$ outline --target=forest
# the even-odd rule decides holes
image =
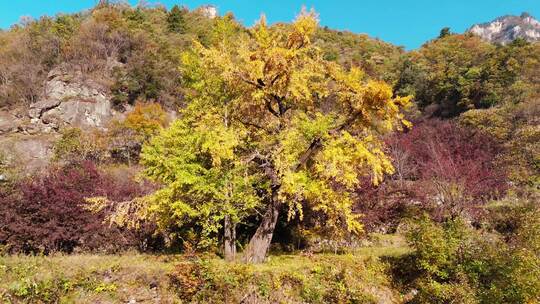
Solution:
[[[367,36],[320,26],[317,12],[303,8],[290,23],[268,24],[264,15],[253,27],[246,27],[231,13],[213,17],[207,7],[191,10],[181,6],[131,5],[102,0],[94,8],[79,13],[29,19],[0,32],[0,303],[540,303],[540,43],[517,39],[505,45],[488,42],[471,33],[457,34],[446,29],[416,50],[409,50]],[[13,147],[30,140],[47,142],[47,156],[32,156],[45,164],[31,166]],[[94,118],[87,110],[83,119],[66,119],[72,106],[96,107],[103,96],[107,120]]]

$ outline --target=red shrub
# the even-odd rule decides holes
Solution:
[[[411,204],[420,205],[424,210],[433,212],[434,217],[454,216],[463,213],[474,215],[479,205],[487,199],[503,194],[507,186],[506,176],[503,168],[497,165],[497,157],[501,151],[495,141],[485,135],[461,128],[451,121],[429,120],[417,124],[408,132],[394,135],[388,139],[389,152],[393,159],[396,173],[378,187],[372,187],[367,184],[359,190],[360,202],[358,208],[364,215],[368,228],[373,228],[385,222],[396,220]]]
[[[115,200],[126,200],[142,194],[141,188],[135,183],[128,180],[120,181],[102,173],[90,161],[84,163],[63,168],[55,168],[46,174],[20,182],[12,194],[0,199],[0,244],[5,245],[10,252],[35,253],[47,253],[59,251],[69,253],[75,250],[96,251],[114,251],[140,245],[141,235],[134,232],[108,226],[103,224],[104,214],[93,214],[85,210],[82,206],[86,197],[99,196],[106,196]]]
[[[506,190],[506,181],[504,171],[495,164],[497,155],[502,151],[493,139],[477,132],[473,132],[460,127],[450,121],[431,120],[420,124],[409,132],[401,136],[395,136],[389,140],[389,145],[411,155],[409,165],[412,169],[410,178],[418,180],[434,180],[455,183],[462,187],[464,196],[473,200],[477,200],[495,195]]]

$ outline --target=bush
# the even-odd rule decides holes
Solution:
[[[499,234],[490,234],[469,228],[459,219],[446,222],[441,226],[424,217],[414,224],[408,234],[409,243],[414,250],[413,257],[407,261],[413,261],[413,271],[418,275],[412,285],[419,290],[411,303],[472,303],[532,303],[540,300],[540,220],[537,215],[538,210],[522,214],[526,222],[505,240]]]
[[[53,151],[53,160],[65,163],[78,163],[84,161],[102,162],[108,157],[107,148],[107,143],[106,139],[101,132],[95,130],[91,132],[84,132],[78,128],[69,128],[62,130],[62,137],[54,144]]]
[[[61,131],[62,137],[54,144],[53,151],[53,160],[63,164],[78,163],[85,161],[91,161],[97,163],[104,163],[111,160],[119,162],[125,162],[129,164],[133,162],[137,162],[141,149],[143,143],[156,134],[168,123],[168,118],[166,113],[160,105],[156,103],[137,103],[132,111],[127,114],[125,119],[121,121],[112,121],[109,127],[108,131],[92,130],[85,132],[77,128],[66,128]]]
[[[404,135],[397,135],[389,142],[396,152],[393,157],[397,158],[400,152],[410,154],[409,162],[409,172],[402,172],[400,177],[409,175],[409,179],[421,181],[426,186],[425,190],[433,199],[433,195],[445,208],[451,208],[450,212],[455,213],[468,208],[468,204],[472,204],[504,194],[506,187],[506,178],[504,170],[496,164],[497,157],[501,150],[497,143],[487,136],[464,129],[454,123],[447,121],[432,120],[420,124]]]
[[[485,110],[479,110],[469,111],[463,114],[460,118],[460,123],[467,128],[487,133],[504,147],[504,152],[501,158],[505,162],[509,169],[509,177],[519,190],[528,187],[540,189],[540,130],[538,118],[540,115],[540,102],[536,98],[531,100],[517,104],[508,104],[504,106]]]
[[[403,216],[407,215],[419,208],[424,212],[428,211],[435,218],[442,220],[449,217],[466,216],[473,219],[480,219],[480,206],[491,199],[498,198],[505,194],[508,186],[505,167],[497,161],[502,149],[491,137],[466,129],[451,121],[428,120],[418,123],[406,133],[394,135],[388,138],[387,143],[396,170],[394,175],[388,177],[384,183],[376,187],[371,186],[366,182],[358,191],[359,196],[357,210],[365,215],[364,220],[368,229],[373,230],[385,225],[395,228]]]
[[[98,170],[92,162],[84,162],[80,164],[72,164],[66,167],[51,169],[48,173],[19,182],[14,191],[5,197],[0,197],[0,212],[1,216],[0,243],[10,252],[31,253],[72,252],[76,250],[101,251],[116,251],[129,248],[138,248],[142,249],[145,242],[145,232],[138,233],[104,225],[103,220],[106,214],[93,214],[83,208],[84,198],[94,196],[106,196],[119,200],[127,200],[144,193],[138,184],[128,180],[122,181],[116,180]]]
[[[168,118],[166,113],[160,105],[156,103],[137,103],[132,111],[127,114],[126,118],[122,121],[113,121],[110,126],[108,134],[109,138],[109,149],[114,159],[120,161],[126,161],[129,165],[133,161],[138,161],[141,150],[143,144],[159,132],[162,128],[166,126],[168,122]]]
[[[181,298],[187,302],[204,303],[384,303],[397,301],[397,295],[391,289],[390,283],[385,272],[386,266],[377,259],[366,259],[353,256],[322,255],[313,257],[297,256],[276,256],[266,265],[250,265],[239,263],[226,263],[221,260],[206,258],[183,262],[177,265],[169,275],[170,285],[174,288]]]

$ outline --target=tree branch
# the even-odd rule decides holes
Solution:
[[[344,123],[337,127],[329,131],[330,136],[331,135],[334,135],[338,133],[348,127],[356,121],[362,114],[361,112],[357,112],[352,114]]]
[[[290,107],[286,107],[283,102],[285,98],[285,97],[277,95],[278,94],[270,94],[270,95],[275,101],[278,106],[280,116],[284,115],[286,111],[290,109]]]
[[[247,78],[241,74],[240,73],[236,73],[236,74],[240,79],[246,83],[256,87],[256,88],[261,89],[264,87],[264,82],[261,86],[261,84],[257,82],[255,82]],[[258,81],[260,80],[259,78]]]
[[[302,166],[304,166],[311,157],[313,155],[322,147],[322,139],[320,138],[316,138],[310,145],[306,151],[302,154],[298,162],[293,169],[294,171],[298,171]]]
[[[267,99],[265,99],[265,104],[267,108],[271,113],[272,114],[276,117],[279,118],[281,117],[280,113],[279,113],[275,110],[273,108],[271,104],[271,101]]]
[[[250,155],[246,160],[246,162],[249,162],[254,161],[257,165],[258,163],[259,167],[263,168],[264,170],[265,175],[271,180],[272,184],[272,188],[279,188],[281,184],[280,183],[279,176],[269,158],[261,154],[257,151],[256,151]]]
[[[280,73],[276,74],[276,76],[271,80],[270,84],[273,85],[274,85],[277,80],[282,76],[282,73]]]
[[[244,121],[241,119],[237,117],[235,119],[242,124],[246,126],[249,126],[254,127],[258,129],[263,130],[269,133],[273,133],[276,131],[269,130],[262,126],[258,124],[250,122]]]

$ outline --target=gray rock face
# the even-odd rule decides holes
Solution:
[[[65,67],[60,66],[50,72],[44,86],[44,92],[43,97],[27,109],[14,109],[10,112],[0,110],[0,153],[9,157],[15,167],[23,168],[26,173],[34,172],[47,166],[52,156],[54,143],[60,138],[60,130],[65,127],[77,127],[84,131],[95,128],[106,130],[111,120],[122,120],[132,107],[127,105],[124,112],[115,111],[112,107],[111,98],[108,94],[108,90],[94,81],[85,78],[81,73]],[[169,111],[170,120],[176,118],[176,111]]]
[[[45,97],[31,105],[28,115],[30,116],[32,126],[27,127],[24,131],[30,131],[37,128],[41,132],[48,133],[65,126],[71,126],[83,129],[91,127],[105,128],[107,124],[114,116],[119,115],[111,106],[110,97],[106,95],[106,90],[96,83],[83,77],[80,73],[68,71],[60,67],[51,71],[45,84]]]
[[[52,156],[54,142],[58,139],[58,135],[50,134],[31,135],[15,134],[14,135],[0,136],[0,152],[7,157],[10,164],[24,169],[23,172],[30,173],[40,169],[46,167]]]
[[[196,10],[198,11],[204,16],[208,18],[213,19],[217,17],[218,15],[218,10],[216,6],[212,5],[205,5],[200,7]]]
[[[17,132],[21,123],[20,119],[19,119],[13,115],[7,112],[0,112],[0,135],[9,134],[7,133]]]
[[[503,44],[504,45],[510,43],[518,38],[522,38],[530,42],[540,41],[540,22],[530,15],[524,12],[521,16],[505,16],[498,18],[491,22],[482,24],[475,25],[467,31],[479,36],[483,39],[490,42]]]
[[[45,100],[41,100],[31,105],[29,112],[29,116],[34,119],[39,119],[45,112],[50,110],[53,109],[59,105],[60,105],[61,101],[59,100],[51,99],[47,99]]]
[[[23,169],[23,172],[30,173],[43,168],[47,166],[52,156],[54,144],[60,136],[57,131],[61,128],[69,126],[87,130],[91,128],[98,128],[105,129],[112,118],[120,118],[124,115],[113,110],[111,106],[110,98],[103,87],[91,80],[85,79],[81,73],[61,66],[49,72],[48,78],[44,85],[44,97],[31,105],[29,110],[20,113],[0,111],[0,153],[8,157],[12,165]]]

